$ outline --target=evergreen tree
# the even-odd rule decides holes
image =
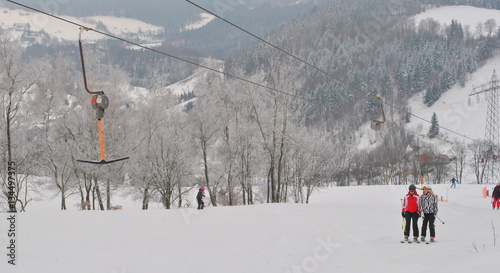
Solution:
[[[451,26],[450,26],[448,34],[448,39],[451,41],[462,41],[464,37],[464,33],[462,27],[462,25],[456,20],[452,20]]]
[[[428,106],[430,107],[431,106],[439,99],[441,95],[441,91],[439,87],[436,85],[432,85],[426,92],[425,96],[424,97],[424,103]]]
[[[384,96],[392,96],[393,88],[393,84],[388,71],[387,69],[384,69],[382,73],[380,81],[381,81],[380,86],[381,84],[380,90],[381,88],[381,95]]]
[[[441,77],[441,91],[444,92],[450,89],[453,85],[455,83],[456,73],[454,73],[453,69],[454,68],[446,66],[443,70]]]
[[[411,120],[411,109],[407,108],[406,110],[405,108],[405,123],[409,123]]]
[[[436,113],[434,112],[432,116],[431,122],[431,126],[428,135],[428,137],[431,138],[431,139],[436,137],[439,133],[439,126]]]

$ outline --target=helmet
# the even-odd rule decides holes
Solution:
[[[200,190],[203,191],[205,190],[205,187],[201,187]]]
[[[412,184],[409,186],[409,190],[416,190],[416,186]]]

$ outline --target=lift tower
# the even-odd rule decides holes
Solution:
[[[498,170],[496,170],[496,163],[499,132],[499,121],[498,94],[499,84],[498,79],[494,70],[490,81],[474,88],[469,96],[469,106],[471,103],[471,97],[476,95],[476,101],[479,102],[480,98],[479,94],[484,94],[487,102],[487,112],[486,123],[485,138],[487,142],[488,148],[482,160],[486,165],[486,174],[489,175],[489,183],[500,183]]]

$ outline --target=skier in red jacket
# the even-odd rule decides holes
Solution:
[[[500,207],[500,183],[498,183],[495,187],[492,194],[492,206],[494,210],[496,206],[497,211]]]
[[[406,223],[404,231],[404,240],[407,241],[410,233],[410,225],[412,225],[414,241],[418,242],[419,231],[418,226],[418,220],[420,216],[419,203],[419,195],[417,194],[415,185],[409,185],[409,190],[408,194],[404,197],[402,207],[402,217],[405,218]]]

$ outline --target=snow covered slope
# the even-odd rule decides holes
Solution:
[[[462,27],[469,26],[473,32],[478,23],[484,23],[487,19],[492,19],[496,20],[497,24],[500,24],[500,10],[480,8],[469,6],[444,6],[442,7],[434,8],[415,16],[415,20],[417,24],[422,20],[427,18],[431,18],[437,21],[442,24],[451,25],[451,20],[456,20],[464,26]]]
[[[484,273],[494,271],[498,265],[499,245],[494,246],[494,230],[497,237],[500,230],[500,211],[491,209],[490,200],[481,197],[482,185],[459,185],[455,190],[446,185],[434,185],[435,192],[450,202],[439,203],[439,218],[436,222],[437,243],[431,244],[401,244],[402,235],[400,209],[400,200],[406,192],[405,186],[367,186],[323,189],[313,195],[310,204],[271,204],[231,207],[209,207],[202,211],[192,208],[164,210],[157,206],[148,211],[139,211],[140,203],[121,199],[122,211],[78,211],[72,206],[69,211],[57,211],[58,200],[45,204],[33,203],[28,213],[17,214],[17,266],[7,264],[6,247],[8,214],[2,214],[0,222],[0,273],[23,272],[125,273],[134,272],[232,273],[237,272],[271,273],[280,272],[403,272],[410,273],[423,272]]]

